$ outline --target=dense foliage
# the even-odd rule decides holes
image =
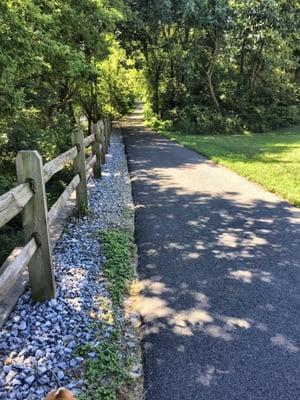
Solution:
[[[65,149],[69,143],[70,132],[78,120],[85,116],[88,122],[99,119],[105,113],[117,114],[128,110],[134,98],[132,90],[123,83],[126,66],[121,56],[113,47],[118,47],[112,38],[116,23],[123,18],[123,4],[117,0],[54,0],[0,0],[0,120],[1,134],[0,141],[2,156],[7,152],[9,160],[20,149],[39,149],[45,158],[50,158]],[[112,101],[110,90],[110,74],[102,63],[111,57],[113,51],[115,55],[114,63],[119,64],[119,72],[114,71],[114,85],[118,92],[118,98],[113,97],[112,107],[107,107]],[[123,74],[119,79],[118,74]]]
[[[70,134],[75,125],[80,123],[87,129],[92,122],[109,113],[114,117],[126,112],[131,108],[135,97],[133,81],[134,73],[124,51],[120,47],[114,38],[116,26],[124,17],[124,4],[120,0],[0,0],[0,195],[10,189],[15,183],[16,178],[14,160],[17,152],[22,149],[36,149],[42,154],[45,161],[55,157],[70,146]],[[4,260],[10,249],[21,242],[20,221],[18,218],[0,231],[0,261]],[[50,202],[52,201],[68,180],[68,170],[55,176],[56,182],[51,181],[47,187]],[[16,237],[12,237],[12,232],[16,232]]]
[[[149,99],[154,113],[164,119],[170,119],[190,130],[204,132],[234,132],[246,129],[261,131],[271,128],[298,123],[300,119],[299,94],[299,63],[300,59],[299,42],[299,18],[300,6],[297,0],[136,0],[129,0],[131,23],[121,24],[121,38],[129,53],[139,55],[144,64]]]

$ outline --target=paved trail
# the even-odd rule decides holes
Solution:
[[[299,287],[300,238],[300,212],[275,196],[222,167],[218,166],[195,153],[142,128],[141,115],[138,111],[123,123],[136,207],[136,236],[139,249],[139,276],[145,287],[141,307],[146,400],[300,400],[299,327],[300,292]]]

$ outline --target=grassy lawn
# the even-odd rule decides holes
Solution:
[[[227,167],[241,175],[253,181],[258,183],[268,190],[284,198],[298,207],[300,207],[300,127],[296,128],[288,129],[261,134],[233,135],[213,135],[209,136],[195,135],[188,135],[177,132],[161,131],[168,139],[174,140],[191,149],[208,157],[214,161]]]

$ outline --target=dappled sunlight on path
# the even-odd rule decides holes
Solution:
[[[274,195],[185,148],[143,129],[140,111],[122,123],[126,131],[126,143],[133,184],[133,193],[136,206],[136,236],[139,247],[139,272],[143,290],[139,306],[143,321],[143,341],[146,400],[218,399],[223,400],[257,399],[296,400],[300,392],[299,380],[299,310],[300,210],[294,208]]]

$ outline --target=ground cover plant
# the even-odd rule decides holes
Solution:
[[[87,389],[84,394],[79,398],[82,400],[116,400],[120,398],[125,398],[137,400],[135,391],[140,387],[136,384],[137,379],[132,369],[138,361],[137,358],[139,353],[135,353],[134,346],[128,346],[128,328],[125,327],[128,321],[124,320],[124,302],[125,296],[129,294],[135,278],[135,268],[134,264],[136,255],[136,247],[134,243],[133,235],[130,231],[117,229],[100,232],[99,237],[100,244],[106,259],[103,269],[103,274],[108,283],[108,289],[111,301],[106,304],[106,321],[93,324],[99,338],[99,344],[95,346],[88,343],[78,349],[78,354],[86,359],[84,370],[84,374],[87,384]],[[111,330],[109,336],[103,337],[101,326],[104,322],[111,325]]]

